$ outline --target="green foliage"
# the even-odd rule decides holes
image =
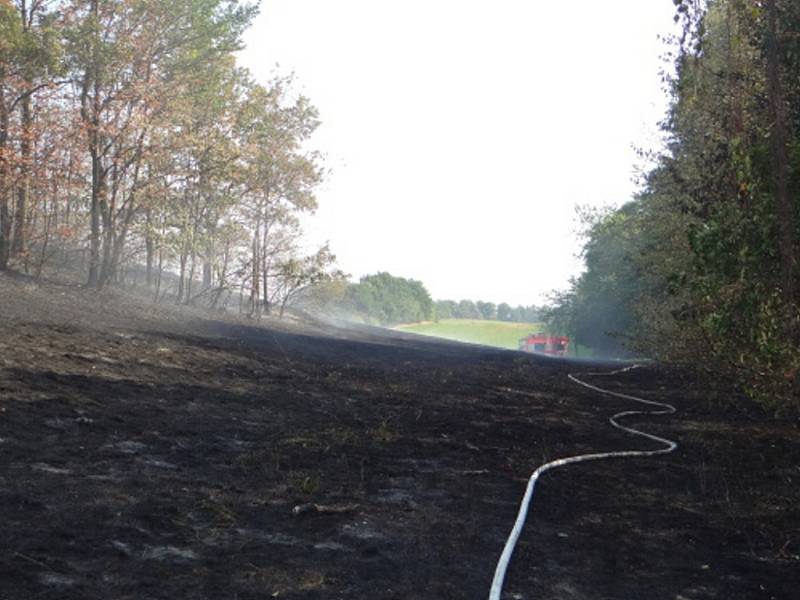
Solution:
[[[437,300],[435,303],[435,316],[436,320],[450,319],[455,317],[457,310],[457,303],[450,300]]]
[[[61,34],[55,21],[56,14],[45,9],[41,4],[28,8],[24,16],[20,13],[20,9],[13,6],[11,2],[0,2],[0,77],[17,76],[29,83],[38,78],[44,78],[51,74],[58,74],[61,69],[62,49]]]
[[[22,44],[22,38],[23,34],[22,30],[21,21],[17,12],[10,2],[0,2],[0,64],[6,69],[16,58],[20,53],[19,49]]]
[[[476,306],[482,318],[488,320],[492,320],[496,319],[497,315],[496,305],[490,302],[478,301]]]
[[[514,320],[514,316],[512,307],[506,303],[500,303],[497,307],[497,320],[509,322]]]
[[[328,291],[330,283],[344,279],[344,274],[337,270],[331,270],[336,260],[329,247],[326,243],[314,253],[304,257],[296,257],[292,256],[278,263],[277,268],[277,277],[279,282],[278,295],[280,306],[280,316],[283,316],[286,306],[303,294],[309,295],[315,287],[322,287]]]
[[[703,12],[682,2],[678,17],[684,28],[677,65],[677,76],[672,82],[673,102],[664,127],[669,136],[667,152],[660,157],[636,200],[606,215],[596,215],[588,222],[584,252],[587,271],[554,299],[548,322],[595,348],[616,353],[637,350],[662,359],[704,364],[734,373],[754,397],[775,409],[800,408],[800,249],[800,170],[796,168],[800,144],[800,45],[796,32],[800,30],[800,4],[779,0],[754,7],[737,0],[715,0]]]
[[[450,300],[436,300],[436,319],[476,319],[499,320],[508,322],[527,323],[538,321],[542,312],[541,308],[534,306],[519,306],[512,308],[507,302],[496,305],[490,302],[465,300],[457,302]]]
[[[456,310],[453,314],[454,317],[464,319],[481,319],[483,317],[475,302],[468,300],[462,300],[458,302]]]
[[[348,289],[343,304],[345,311],[360,317],[369,322],[384,325],[392,325],[431,320],[434,316],[434,304],[423,284],[419,281],[393,276],[385,272],[380,272],[374,275],[369,275],[361,278],[358,284],[352,284]]]

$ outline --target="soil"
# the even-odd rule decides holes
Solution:
[[[20,276],[0,275],[0,600],[59,599],[475,599],[487,597],[496,561],[511,527],[530,472],[545,460],[590,451],[647,448],[649,444],[609,427],[606,418],[632,403],[593,393],[567,380],[567,373],[610,371],[612,365],[562,361],[360,327],[347,328],[313,321],[248,322],[186,309],[155,307],[129,293],[93,295],[77,287],[36,283]],[[578,465],[546,474],[540,481],[534,505],[508,573],[505,599],[607,599],[797,598],[800,581],[800,433],[797,420],[765,415],[718,379],[652,365],[612,376],[586,375],[598,385],[674,404],[678,414],[625,421],[679,442],[678,452],[665,456]]]

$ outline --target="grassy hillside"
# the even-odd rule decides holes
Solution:
[[[517,349],[519,339],[533,332],[540,331],[543,326],[539,323],[514,323],[495,321],[460,319],[447,319],[437,322],[425,322],[398,326],[396,329],[409,332],[465,342],[477,343],[492,346],[511,349]]]

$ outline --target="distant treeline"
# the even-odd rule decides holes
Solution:
[[[385,271],[362,277],[358,283],[331,282],[319,288],[307,307],[312,310],[319,309],[326,312],[335,311],[370,323],[389,326],[401,324],[454,318],[463,319],[496,320],[511,322],[534,322],[540,319],[543,309],[535,306],[521,306],[513,307],[506,303],[496,304],[490,302],[466,300],[459,301],[445,300],[433,301],[428,291],[420,281],[393,276]]]
[[[495,304],[491,302],[466,300],[457,301],[449,300],[438,300],[435,304],[436,313],[435,319],[448,319],[452,318],[494,320],[509,322],[535,322],[540,319],[543,309],[536,306],[519,306],[513,307],[506,303]]]

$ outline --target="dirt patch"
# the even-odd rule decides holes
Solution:
[[[544,460],[580,452],[624,449],[640,443],[606,425],[605,418],[629,406],[624,401],[600,397],[569,382],[565,373],[598,368],[360,328],[348,331],[318,323],[252,325],[193,312],[153,308],[130,297],[96,297],[77,288],[39,285],[0,275],[0,598],[4,600],[52,599],[259,598],[485,598],[496,560],[511,526],[529,473]],[[744,402],[732,410],[709,401],[732,393],[712,382],[656,367],[604,378],[600,384],[676,404],[679,415],[638,421],[647,429],[680,442],[679,452],[665,457],[577,466],[545,475],[508,576],[506,598],[793,598],[800,584],[800,433],[796,422],[771,420]]]

